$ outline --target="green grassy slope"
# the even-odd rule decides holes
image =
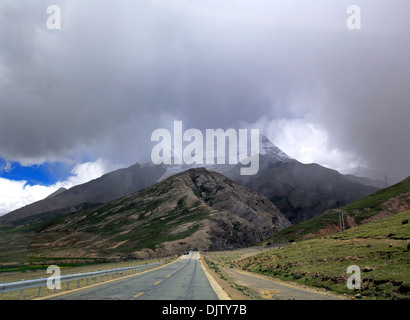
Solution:
[[[339,212],[341,211],[345,214],[345,219],[350,217],[353,218],[355,224],[360,224],[365,220],[379,213],[383,210],[387,210],[394,214],[397,208],[386,208],[385,204],[391,199],[398,197],[398,201],[405,206],[410,207],[410,195],[405,194],[410,192],[410,176],[401,182],[388,188],[382,189],[368,196],[358,200],[340,209],[329,210],[318,216],[302,223],[298,224],[283,230],[265,241],[263,243],[282,243],[315,237],[339,231]]]
[[[382,299],[410,299],[410,223],[410,210],[376,221],[367,223],[351,229],[328,236],[302,241],[282,248],[270,250],[264,253],[241,260],[237,265],[247,270],[277,277],[284,280],[289,280],[312,286],[325,288],[336,292],[354,296],[359,293],[365,298]],[[347,288],[346,284],[347,278],[351,275],[346,273],[347,267],[351,265],[360,266],[362,282],[361,289],[356,291]]]

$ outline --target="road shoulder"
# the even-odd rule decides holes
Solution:
[[[341,295],[337,295],[327,291],[316,288],[309,287],[298,284],[291,283],[246,271],[233,268],[223,268],[223,271],[239,285],[252,288],[257,291],[262,299],[269,300],[336,300],[347,299]]]
[[[211,269],[203,259],[202,255],[200,255],[200,262],[205,274],[208,278],[215,292],[220,300],[251,300],[249,297],[243,294],[238,290],[234,289],[231,284],[227,281],[221,278],[215,271]]]

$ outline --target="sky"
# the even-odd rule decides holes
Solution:
[[[410,175],[410,125],[410,2],[406,0],[223,0],[79,0],[61,1],[3,0],[0,4],[0,215],[45,197],[60,187],[71,187],[146,158],[155,144],[151,140],[151,133],[158,128],[171,129],[175,120],[183,121],[184,129],[256,128],[290,156],[304,163],[314,162],[344,172],[359,166],[369,168],[392,177],[404,178]],[[352,20],[351,4],[360,9],[360,19]],[[60,20],[56,20],[55,11],[46,11],[51,4],[59,7]],[[358,28],[349,29],[348,20]]]

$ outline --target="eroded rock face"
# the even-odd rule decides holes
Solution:
[[[173,252],[177,253],[186,250],[223,250],[233,247],[245,247],[258,243],[273,234],[291,225],[281,212],[263,195],[248,189],[218,173],[210,172],[202,168],[189,170],[163,181],[167,184],[172,178],[175,187],[181,183],[190,189],[188,198],[197,198],[209,209],[209,217],[201,221],[201,228],[187,238],[163,243],[155,250],[150,250],[150,256]],[[149,253],[145,249],[143,254]],[[181,190],[186,188],[180,186]],[[179,229],[184,230],[183,226]]]
[[[236,217],[225,218],[229,220],[236,220],[236,224],[240,223],[246,225],[245,221],[249,223],[264,236],[277,232],[286,227],[291,226],[289,222],[273,203],[269,201],[266,197],[256,192],[246,188],[220,174],[207,171],[204,169],[188,170],[184,176],[187,182],[187,184],[198,197],[214,210],[225,211],[234,215]]]

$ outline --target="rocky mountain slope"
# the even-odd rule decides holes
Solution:
[[[23,228],[27,246],[27,254],[31,261],[69,261],[74,258],[78,261],[90,259],[117,259],[164,256],[179,253],[185,250],[220,250],[232,247],[244,247],[255,244],[263,240],[286,227],[290,226],[289,222],[267,198],[232,181],[220,174],[202,169],[192,169],[173,176],[159,183],[132,194],[107,203],[74,213],[68,214]],[[17,227],[0,234],[0,247],[10,245],[13,241],[22,237],[21,228]]]

